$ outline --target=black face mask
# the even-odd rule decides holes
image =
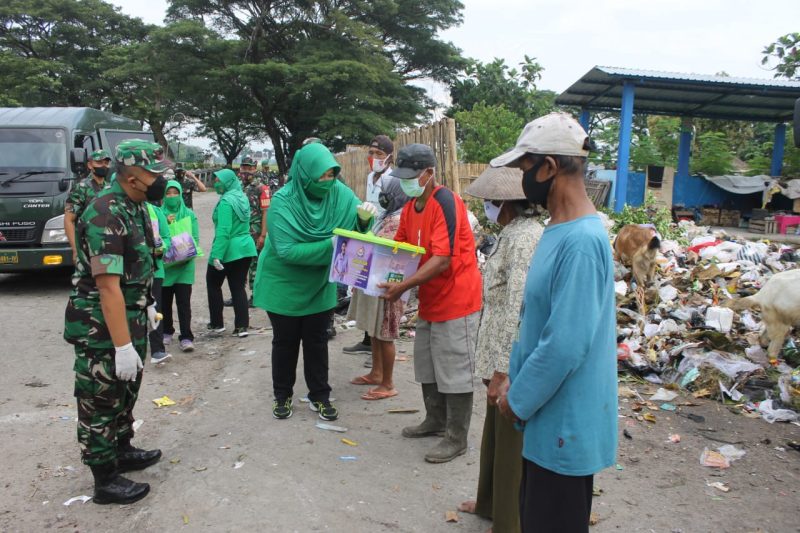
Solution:
[[[163,175],[158,175],[155,180],[151,185],[147,187],[145,194],[148,201],[153,202],[160,202],[164,198],[167,185],[167,181]]]
[[[103,178],[107,176],[109,168],[105,167],[97,167],[93,169],[93,173],[97,176]]]
[[[543,160],[527,171],[523,171],[522,187],[527,200],[531,203],[540,205],[547,210],[547,200],[555,175],[552,176],[543,182],[537,182],[536,177],[537,173],[544,164],[546,160]]]

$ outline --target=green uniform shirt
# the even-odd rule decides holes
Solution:
[[[213,213],[212,218],[215,228],[215,234],[208,263],[212,264],[215,258],[225,263],[248,257],[257,257],[256,247],[250,233],[249,223],[243,221],[236,216],[230,203],[220,200]]]
[[[263,185],[256,177],[251,183],[244,187],[243,192],[247,197],[250,207],[250,234],[256,237],[261,234],[264,208],[262,205]]]
[[[127,319],[132,342],[139,348],[146,346],[147,332],[146,307],[153,302],[151,291],[154,268],[154,237],[145,205],[131,201],[118,182],[112,181],[109,187],[101,191],[79,218],[76,228],[76,243],[78,259],[73,276],[73,289],[66,308],[64,338],[70,343],[84,348],[108,350],[114,348],[101,308],[99,291],[94,277],[105,274],[120,276],[120,284],[125,303]]]
[[[74,184],[69,194],[65,203],[65,211],[75,214],[76,218],[80,217],[91,200],[101,191],[109,187],[109,183],[106,179],[101,184],[90,176]]]

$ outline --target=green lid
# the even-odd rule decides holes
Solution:
[[[332,231],[336,235],[358,240],[391,248],[395,252],[401,250],[420,255],[424,255],[427,251],[422,247],[416,246],[411,244],[400,242],[385,238],[379,237],[371,233],[364,234],[354,231],[337,228]]]

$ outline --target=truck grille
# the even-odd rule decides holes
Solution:
[[[0,231],[0,244],[4,243],[19,242],[26,242],[34,239],[36,230],[34,229],[4,229]]]

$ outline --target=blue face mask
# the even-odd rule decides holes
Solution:
[[[419,182],[420,178],[419,177],[412,179],[400,179],[400,184],[403,191],[407,196],[416,198],[421,196],[424,192],[426,186],[422,186]]]

